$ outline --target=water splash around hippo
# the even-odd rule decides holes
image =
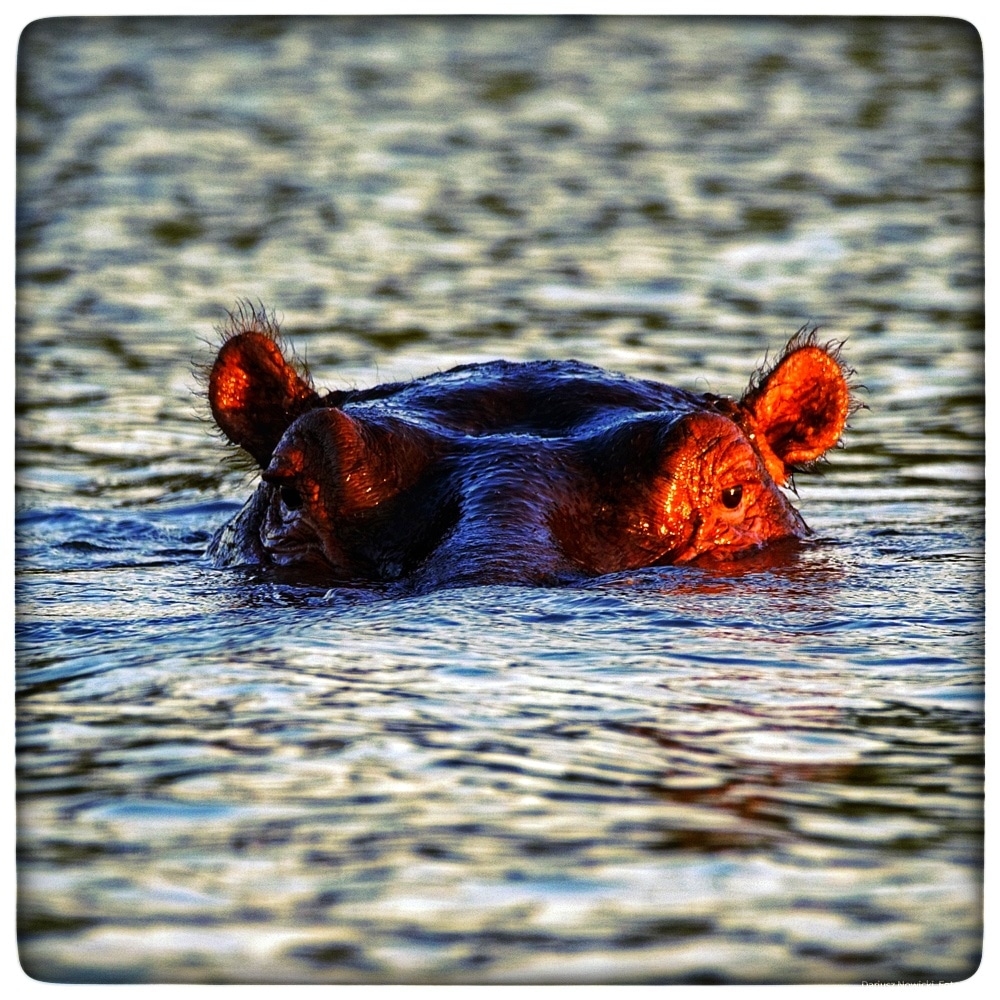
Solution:
[[[215,423],[260,467],[262,482],[239,514],[216,534],[208,552],[217,565],[275,567],[331,583],[373,584],[403,580],[418,588],[495,583],[559,584],[642,567],[735,559],[781,540],[805,538],[810,531],[783,491],[795,471],[806,471],[837,444],[855,404],[839,347],[817,343],[815,331],[799,330],[774,364],[757,371],[740,400],[630,378],[575,361],[492,362],[462,366],[406,382],[321,394],[284,351],[276,322],[265,311],[244,306],[232,315],[207,383]]]

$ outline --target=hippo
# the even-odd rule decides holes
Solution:
[[[373,388],[319,392],[283,343],[275,317],[261,308],[240,308],[231,315],[207,380],[211,411],[224,436],[248,455],[261,472],[261,482],[242,510],[215,534],[207,553],[216,565],[260,567],[323,584],[354,586],[406,583],[418,589],[485,584],[559,585],[646,567],[729,562],[783,540],[803,540],[811,533],[784,491],[793,473],[808,470],[837,444],[855,404],[840,344],[821,344],[805,326],[792,337],[776,361],[757,370],[739,399],[632,378],[573,360],[477,363]]]

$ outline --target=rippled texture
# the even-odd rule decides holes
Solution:
[[[981,50],[967,26],[947,21],[603,19],[39,21],[21,41],[19,88],[17,407],[17,637],[20,951],[26,969],[40,979],[111,982],[828,982],[959,980],[975,970],[981,945],[983,721],[983,307]],[[651,569],[563,589],[479,587],[394,599],[380,593],[305,588],[207,566],[206,542],[251,491],[254,477],[226,462],[191,365],[211,360],[214,327],[242,295],[270,304],[324,388],[361,386],[488,358],[571,357],[698,391],[739,394],[754,366],[809,320],[839,341],[867,389],[842,451],[796,486],[816,543],[721,570]]]

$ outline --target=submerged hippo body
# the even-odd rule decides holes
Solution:
[[[809,530],[782,490],[793,471],[814,462],[838,442],[851,408],[851,394],[839,355],[800,330],[774,366],[756,376],[740,401],[629,378],[574,361],[471,364],[408,382],[320,395],[282,353],[274,322],[261,312],[235,317],[208,378],[213,416],[227,437],[250,454],[262,470],[262,482],[241,512],[215,535],[209,551],[216,564],[292,568],[297,574],[333,583],[370,583],[405,580],[419,586],[491,583],[555,583],[648,566],[734,558],[781,539],[805,537]]]

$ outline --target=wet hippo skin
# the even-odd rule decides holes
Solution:
[[[462,366],[408,382],[322,395],[284,354],[275,322],[262,310],[242,309],[233,315],[207,382],[213,416],[226,437],[250,455],[262,471],[262,482],[240,513],[217,533],[208,552],[217,565],[274,567],[335,584],[406,580],[422,587],[493,583],[552,584],[647,566],[735,559],[779,540],[805,538],[809,530],[783,491],[793,471],[805,470],[837,444],[853,405],[847,371],[837,350],[800,329],[774,364],[757,372],[739,401],[618,375],[576,361],[494,362]]]

